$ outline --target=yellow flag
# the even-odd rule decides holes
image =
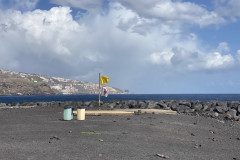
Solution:
[[[101,76],[101,84],[104,84],[109,82],[109,77],[103,76]]]

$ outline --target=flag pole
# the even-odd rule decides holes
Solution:
[[[100,80],[101,76],[100,78],[100,72],[99,75],[99,111],[100,109]]]

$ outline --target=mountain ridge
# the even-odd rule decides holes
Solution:
[[[74,80],[57,77],[53,77],[32,73],[26,73],[0,69],[0,95],[52,95],[61,94],[65,95],[76,94],[98,94],[99,92],[99,84],[89,83],[91,82],[86,82],[78,80]],[[117,88],[109,86],[105,86],[108,88],[110,94],[123,94],[127,93]]]

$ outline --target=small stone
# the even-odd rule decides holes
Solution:
[[[54,136],[51,138],[49,139],[53,139],[60,140],[60,138],[56,136]]]
[[[240,140],[239,136],[238,138],[235,139]]]
[[[69,131],[69,133],[72,133],[72,131]]]
[[[102,157],[102,154],[99,154],[99,157]]]
[[[215,132],[211,130],[209,130],[210,133],[215,134]]]
[[[195,144],[194,148],[198,148],[203,146],[200,144]]]
[[[116,120],[113,120],[113,122],[116,122]]]
[[[99,139],[100,143],[101,142],[105,141],[103,139]]]
[[[122,132],[122,134],[129,134],[127,133],[129,132],[126,131]]]
[[[127,120],[130,120],[130,118],[127,118]]]
[[[195,134],[191,133],[191,136],[195,136]]]
[[[226,123],[222,120],[219,120],[217,121],[223,124]]]
[[[214,138],[212,138],[212,141],[216,141],[216,139]]]
[[[167,159],[170,158],[168,156],[161,154],[156,154],[156,156]]]

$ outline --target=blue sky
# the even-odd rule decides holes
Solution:
[[[98,73],[111,77],[109,85],[122,89],[128,89],[132,93],[169,93],[240,93],[240,45],[240,30],[240,0],[216,0],[208,1],[186,0],[140,0],[136,1],[128,0],[100,0],[96,1],[82,0],[47,0],[43,1],[37,0],[0,0],[0,68],[10,70],[29,73],[36,73],[51,76],[55,76],[98,83]]]

